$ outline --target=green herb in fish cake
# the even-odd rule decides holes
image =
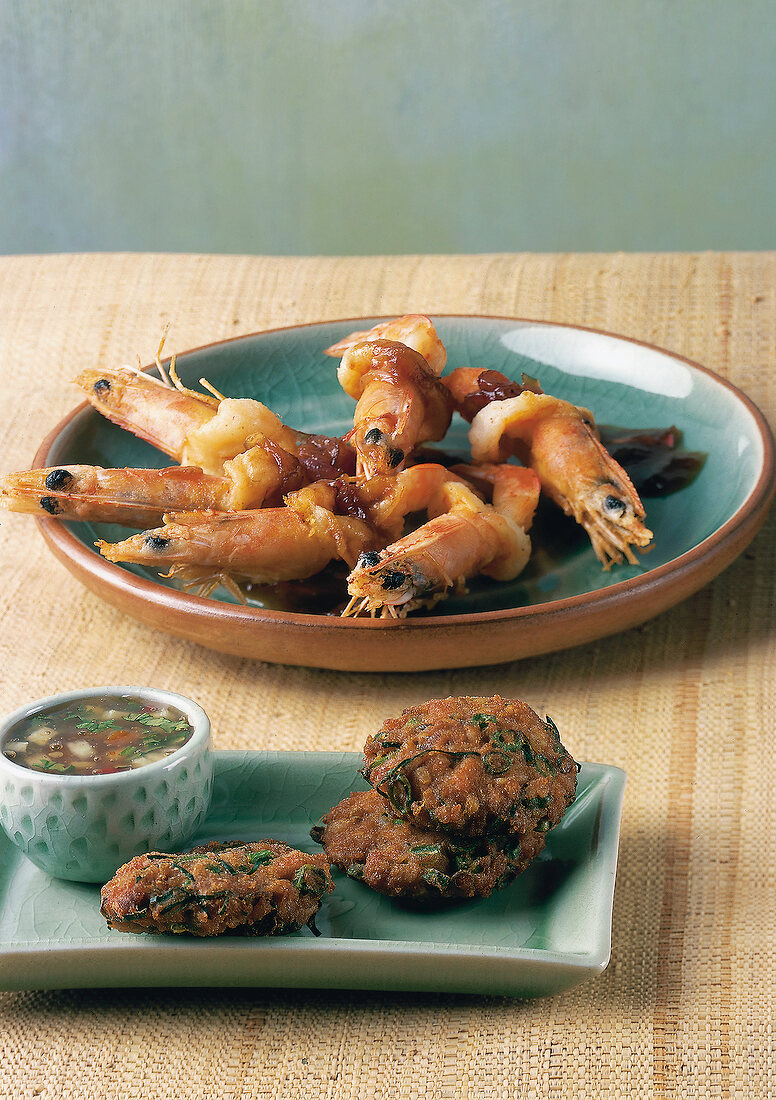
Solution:
[[[314,920],[323,898],[333,889],[329,865],[322,855],[301,852],[273,839],[256,842],[213,842],[179,854],[153,853],[137,856],[119,869],[101,891],[101,910],[111,928],[124,932],[186,933],[198,936],[212,936],[228,932],[250,935],[276,935],[294,931],[306,925],[315,931]]]
[[[578,766],[563,746],[555,723],[549,717],[544,721],[523,702],[499,697],[463,697],[428,701],[386,721],[366,743],[363,775],[401,816],[420,828],[435,828],[454,835],[484,836],[547,830],[557,823],[574,798]]]
[[[467,898],[484,897],[509,882],[544,849],[545,836],[535,831],[519,836],[469,838],[418,828],[402,818],[397,818],[387,800],[375,789],[364,792],[354,792],[327,813],[311,832],[312,838],[323,846],[327,859],[351,878],[378,892],[398,899],[429,906]]]

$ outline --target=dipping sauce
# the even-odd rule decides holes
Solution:
[[[185,715],[172,706],[154,706],[141,697],[105,695],[84,702],[60,704],[27,716],[8,730],[2,745],[3,755],[20,766],[51,774],[72,775],[101,775],[130,770],[164,759],[188,741],[194,731]]]

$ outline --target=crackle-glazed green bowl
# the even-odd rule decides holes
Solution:
[[[687,450],[706,452],[705,464],[695,481],[672,495],[647,501],[647,521],[655,536],[653,548],[635,565],[618,566],[604,573],[587,540],[570,521],[545,544],[537,531],[533,557],[524,573],[510,584],[474,579],[467,593],[442,601],[430,612],[399,621],[346,619],[318,612],[303,599],[279,607],[276,593],[268,590],[241,606],[223,589],[207,600],[183,592],[149,568],[108,563],[94,549],[94,539],[123,539],[127,530],[116,526],[38,521],[51,550],[89,589],[149,625],[217,650],[273,662],[358,671],[407,671],[497,663],[573,646],[632,627],[688,597],[722,571],[748,545],[764,519],[774,491],[772,436],[761,413],[744,394],[710,371],[675,354],[628,339],[577,327],[491,317],[433,317],[448,354],[447,371],[463,365],[500,370],[518,381],[524,372],[538,378],[546,392],[591,409],[599,423],[631,428],[679,427]],[[352,330],[368,328],[378,318],[359,318],[279,329],[229,340],[177,355],[181,380],[193,386],[204,376],[224,395],[259,398],[293,427],[340,435],[352,427],[353,402],[337,384],[336,364],[322,349]],[[163,466],[170,460],[137,438],[107,421],[89,407],[80,406],[50,433],[34,459],[37,466],[91,463],[106,466]],[[442,445],[447,451],[467,453],[467,426],[457,415]]]
[[[154,850],[177,851],[197,831],[209,810],[213,774],[209,718],[197,703],[174,692],[143,687],[112,686],[82,689],[50,696],[24,705],[0,721],[0,745],[8,731],[27,716],[62,704],[86,702],[105,696],[127,696],[158,706],[173,706],[185,715],[193,731],[188,740],[166,758],[134,769],[110,774],[86,775],[52,774],[21,766],[0,752],[0,825],[10,840],[34,865],[54,877],[79,882],[107,882],[121,865],[137,854]]]

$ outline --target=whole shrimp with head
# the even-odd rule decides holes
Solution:
[[[348,436],[357,453],[356,473],[368,478],[392,473],[403,467],[412,450],[420,443],[442,439],[452,417],[452,398],[438,377],[446,362],[446,352],[429,319],[420,315],[410,315],[391,322],[385,322],[368,331],[355,333],[326,349],[326,355],[342,356],[338,371],[338,380],[347,393],[357,401],[352,432]]]
[[[182,386],[172,370],[173,382],[130,367],[84,369],[75,379],[93,407],[108,419],[145,440],[181,464],[195,466],[210,474],[221,475],[225,461],[231,460],[262,440],[267,439],[294,457],[306,468],[310,466],[310,476],[315,480],[331,470],[331,476],[354,471],[354,454],[341,439],[297,430],[286,425],[262,402],[248,398],[227,398],[215,391],[211,394],[198,392]]]
[[[100,540],[95,544],[103,556],[113,562],[129,562],[167,569],[166,577],[177,577],[185,589],[205,597],[221,584],[243,603],[241,584],[271,585],[286,580],[300,580],[313,576],[333,560],[342,559],[351,567],[362,551],[377,544],[375,533],[371,526],[358,518],[335,514],[335,491],[330,483],[318,482],[287,496],[288,505],[282,507],[228,512],[202,511],[166,514],[161,527],[136,534],[116,544]]]
[[[161,344],[156,359],[160,378],[133,367],[86,369],[75,380],[101,415],[148,442],[183,465],[158,469],[106,469],[81,464],[13,473],[0,478],[0,508],[67,519],[113,522],[142,527],[159,521],[165,512],[208,510],[233,511],[279,505],[286,494],[318,480],[352,474],[355,469],[355,452],[340,438],[298,431],[284,424],[268,407],[255,399],[225,398],[217,392],[201,393],[182,386],[175,371],[174,358],[166,369],[160,361]]]
[[[531,555],[530,528],[540,491],[538,476],[529,468],[510,465],[489,465],[475,468],[476,477],[492,487],[493,505],[486,504],[459,474],[470,472],[468,467],[457,467],[455,472],[431,464],[412,468],[406,474],[421,470],[426,489],[425,508],[431,518],[416,530],[383,549],[363,551],[347,581],[351,599],[343,614],[400,618],[421,607],[431,607],[452,590],[463,590],[466,580],[480,573],[499,581],[511,581],[523,570]],[[413,486],[417,506],[421,486]]]
[[[586,530],[596,555],[605,569],[626,560],[632,564],[639,563],[632,547],[647,549],[654,535],[645,525],[645,509],[627,474],[598,440],[592,413],[557,398],[526,389],[518,395],[486,404],[473,416],[469,436],[473,459],[479,463],[502,462],[514,454],[534,469],[540,478],[542,488],[558,506]],[[465,408],[465,396],[454,371],[445,381],[455,394],[457,407]]]

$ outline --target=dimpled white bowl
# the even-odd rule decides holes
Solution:
[[[10,839],[34,864],[54,877],[84,882],[105,882],[134,855],[152,850],[173,851],[184,845],[202,823],[210,803],[213,770],[208,716],[196,702],[172,692],[138,686],[106,686],[68,692],[36,700],[16,710],[0,722],[0,745],[11,728],[32,713],[61,704],[86,702],[105,695],[138,697],[148,705],[175,707],[185,715],[193,730],[189,740],[164,759],[126,771],[99,775],[55,775],[20,766],[0,752],[0,824]]]

